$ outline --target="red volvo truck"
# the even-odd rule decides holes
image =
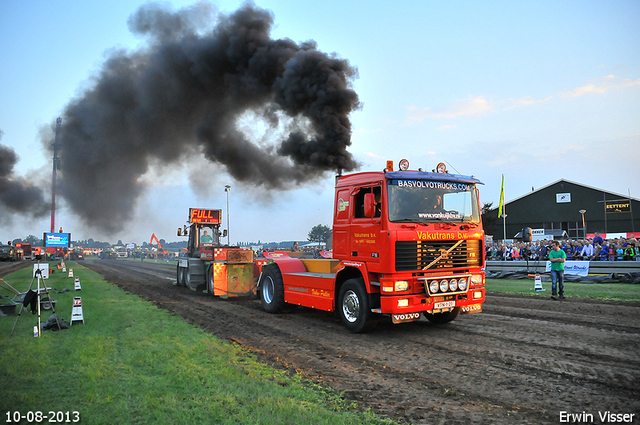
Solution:
[[[402,159],[396,172],[391,161],[382,172],[366,172],[336,177],[333,229],[333,259],[309,259],[293,258],[281,253],[267,253],[270,263],[263,266],[258,282],[258,292],[264,309],[272,314],[282,312],[293,304],[337,313],[348,330],[355,333],[372,329],[381,315],[390,315],[394,323],[417,321],[422,314],[432,323],[446,323],[455,319],[459,313],[480,313],[485,299],[484,248],[484,234],[477,186],[482,183],[474,177],[447,173],[445,164],[441,162],[433,172],[409,169],[409,162]]]

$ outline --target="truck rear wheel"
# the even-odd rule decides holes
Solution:
[[[345,282],[340,289],[337,308],[341,320],[346,328],[353,333],[365,332],[374,329],[377,324],[377,319],[375,319],[369,305],[369,298],[362,278],[350,279]]]
[[[445,324],[450,322],[454,320],[458,315],[460,311],[460,307],[457,307],[452,310],[453,311],[441,313],[428,314],[430,313],[424,313],[425,318],[431,322],[435,324]]]
[[[186,287],[186,270],[188,269],[178,266],[177,267],[177,282],[178,286],[185,287]]]
[[[259,293],[262,305],[264,310],[270,313],[279,313],[283,312],[285,307],[284,294],[284,288],[282,276],[278,266],[275,263],[262,267],[262,274],[259,285]]]

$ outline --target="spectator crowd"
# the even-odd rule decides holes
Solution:
[[[568,239],[560,241],[560,248],[567,254],[567,260],[600,261],[640,261],[640,242],[634,238],[628,238],[603,239],[597,232],[593,238],[574,240]],[[534,261],[547,261],[549,253],[552,249],[552,240],[543,240],[530,242],[496,243],[487,246],[486,260],[509,261],[529,260]]]

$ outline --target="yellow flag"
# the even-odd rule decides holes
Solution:
[[[500,198],[499,206],[498,217],[499,218],[503,216],[504,198],[504,175],[502,175],[502,182]]]

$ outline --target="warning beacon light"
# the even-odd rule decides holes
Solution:
[[[434,172],[441,173],[448,173],[448,171],[446,167],[445,163],[442,162],[437,165],[436,170],[434,170]]]

